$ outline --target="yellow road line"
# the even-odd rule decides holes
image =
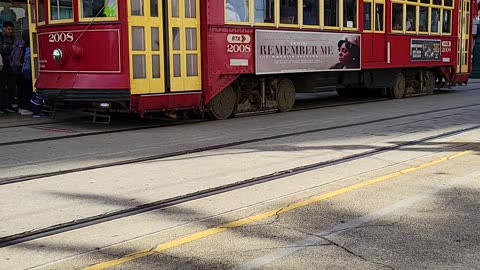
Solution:
[[[198,240],[217,234],[221,233],[233,228],[237,228],[258,221],[284,213],[322,201],[362,188],[388,180],[422,169],[429,167],[454,159],[473,153],[473,151],[470,150],[464,151],[451,156],[442,158],[425,163],[418,166],[406,169],[360,183],[343,188],[299,202],[295,203],[283,208],[280,208],[256,215],[238,220],[221,226],[199,232],[186,237],[181,238],[165,243],[159,245],[154,249],[150,250],[146,250],[132,254],[127,255],[118,259],[113,260],[97,264],[86,268],[86,270],[97,270],[104,269],[116,266],[141,258],[160,253],[173,248]]]

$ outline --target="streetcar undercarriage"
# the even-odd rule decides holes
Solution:
[[[244,75],[235,80],[203,107],[177,108],[163,108],[154,111],[140,112],[142,116],[159,111],[172,117],[180,111],[193,111],[200,113],[207,112],[212,119],[222,120],[234,116],[242,116],[279,111],[284,112],[290,111],[294,107],[296,93],[312,93],[336,90],[339,95],[346,96],[362,94],[362,89],[379,89],[383,94],[393,99],[399,99],[412,96],[433,94],[436,87],[440,87],[444,80],[437,71],[425,69],[398,69],[394,70],[377,70],[342,72],[320,73],[307,73],[264,76]],[[74,105],[78,108],[88,109],[97,113],[123,112],[132,111],[131,96],[124,91],[84,91],[90,93],[98,93],[93,96],[81,91],[67,90],[40,90],[39,92],[53,108],[58,108],[59,104]]]

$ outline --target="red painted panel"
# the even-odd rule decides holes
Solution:
[[[364,33],[362,36],[362,57],[363,63],[375,63],[384,64],[386,61],[386,56],[387,52],[386,49],[385,34]]]
[[[208,65],[203,66],[205,71],[203,78],[204,100],[205,104],[207,103],[241,74],[252,74],[255,72],[254,29],[246,27],[209,27],[207,34],[206,52],[207,56],[203,58],[208,60]]]
[[[60,89],[64,90],[75,89],[130,89],[129,74],[128,41],[127,26],[119,23],[99,23],[90,25],[59,25],[43,26],[38,28],[40,70],[36,85],[40,89]],[[61,48],[63,52],[63,59],[59,64],[53,60],[52,53],[55,48]],[[78,46],[74,45],[76,39]]]
[[[254,73],[255,54],[254,53],[254,30],[250,28],[233,28],[220,27],[216,28],[211,28],[208,34],[209,46],[208,51],[216,56],[212,59],[210,71],[216,74],[235,74]]]
[[[453,82],[455,84],[461,85],[463,84],[467,85],[469,77],[470,74],[466,73],[468,74],[456,74]]]
[[[187,108],[200,108],[202,93],[200,92],[195,93],[169,94],[165,95],[147,96],[132,96],[131,110],[143,113],[149,111],[156,111],[172,109]]]
[[[373,44],[374,44],[373,39],[373,34],[369,33],[367,34],[363,34],[362,36],[361,43],[362,47],[361,54],[361,58],[362,62],[372,62],[373,60],[375,48]]]
[[[374,45],[372,49],[373,49],[373,56],[372,61],[377,62],[381,62],[385,63],[387,60],[387,51],[386,38],[385,34],[373,34],[373,43]]]
[[[388,41],[390,44],[390,64],[386,58],[384,62],[376,62],[380,56],[374,54],[373,58],[364,58],[365,62],[362,63],[362,67],[365,69],[392,68],[404,68],[425,67],[456,66],[457,60],[456,49],[457,51],[457,43],[455,37],[423,36],[403,35],[387,34],[385,37],[385,41],[383,41],[383,35],[377,35],[379,36],[378,40],[374,40],[373,45],[375,49],[375,53],[383,48],[387,49],[386,46]],[[438,40],[450,42],[451,47],[446,48],[441,52],[440,61],[422,62],[414,62],[410,60],[411,39],[425,39]]]
[[[36,87],[40,89],[53,89],[66,90],[70,89],[74,90],[101,89],[99,90],[114,89],[129,89],[130,85],[128,75],[120,74],[104,74],[100,75],[92,74],[63,73],[41,73],[40,76],[36,82]]]
[[[122,69],[122,64],[120,60],[120,53],[121,49],[120,38],[120,29],[117,27],[108,29],[78,29],[66,28],[49,29],[38,34],[38,39],[40,50],[40,71],[75,72],[92,72],[96,73],[105,72],[111,72],[120,73]],[[61,49],[63,53],[63,58],[61,62],[55,62],[52,58],[52,54],[55,49]]]
[[[204,25],[215,25],[219,26],[224,25],[225,19],[224,1],[222,0],[209,0],[205,1],[201,1],[201,8],[202,6],[202,2],[206,12],[207,13],[206,20],[201,22],[203,26]]]

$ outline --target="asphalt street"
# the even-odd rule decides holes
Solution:
[[[0,248],[0,269],[345,269],[475,269],[479,260],[477,226],[480,216],[477,212],[479,184],[480,92],[474,84],[432,96],[374,102],[233,119],[103,134],[91,136],[0,146],[0,178],[57,171],[236,142],[231,146],[103,168],[68,173],[0,186],[1,221],[0,237],[6,237],[172,198],[267,175],[279,174],[320,163],[327,165],[265,182],[139,214],[127,216]],[[40,136],[56,136],[66,130],[85,132],[87,125],[78,122],[56,123],[42,122],[43,129],[26,126],[0,129],[4,143]],[[113,127],[89,125],[89,133]]]

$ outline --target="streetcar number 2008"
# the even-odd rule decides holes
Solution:
[[[227,52],[232,53],[250,53],[251,51],[251,49],[250,44],[227,44]]]
[[[73,42],[74,38],[73,33],[71,32],[66,32],[68,33],[63,32],[61,33],[50,33],[49,36],[49,41],[50,43],[67,42]]]

